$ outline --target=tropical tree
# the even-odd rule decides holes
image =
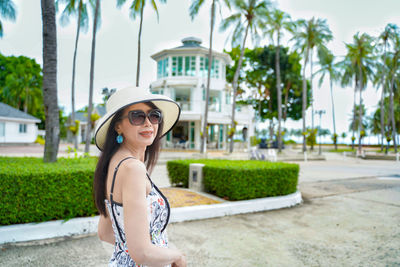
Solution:
[[[351,86],[353,86],[353,80],[354,82],[354,89],[353,106],[353,110],[356,110],[356,94],[358,86],[358,72],[354,69],[356,69],[353,65],[353,64],[349,56],[345,56],[343,60],[339,62],[338,61],[338,65],[342,73],[341,72],[340,82],[342,87]],[[352,150],[354,150],[355,132],[356,131],[355,124],[353,124],[354,128],[351,128],[352,134],[351,141],[352,139]],[[354,111],[353,114],[353,121],[357,120],[355,119],[356,114]]]
[[[350,60],[351,64],[354,68],[358,87],[357,89],[359,93],[359,105],[362,106],[362,92],[365,88],[368,80],[372,80],[372,68],[374,60],[373,52],[374,48],[373,43],[373,38],[364,32],[361,36],[358,32],[353,38],[353,44],[345,44],[348,51],[346,56]],[[358,126],[359,136],[364,131],[362,123],[359,123]],[[358,114],[359,118],[358,121],[362,121],[362,110],[358,109]],[[361,144],[362,138],[359,138],[359,142],[358,147],[359,153],[361,153]]]
[[[386,69],[387,63],[387,48],[390,35],[391,31],[391,29],[390,25],[387,25],[384,30],[379,37],[382,43],[378,43],[378,46],[383,46],[383,56],[381,57],[383,61],[381,65],[377,65],[377,69],[376,73],[378,77],[377,76],[378,80],[380,75],[380,81],[382,89],[381,95],[380,106],[380,119],[381,127],[380,125],[381,133],[381,152],[383,151],[384,147],[384,143],[383,141],[385,137],[384,128],[384,101],[386,89],[386,77],[387,67]]]
[[[73,58],[72,71],[71,94],[71,109],[72,107],[71,116],[71,122],[75,125],[70,125],[76,128],[78,127],[75,122],[75,81],[76,63],[78,44],[81,29],[85,34],[88,29],[88,20],[87,3],[83,0],[56,0],[56,8],[61,3],[66,4],[64,9],[60,18],[60,22],[61,26],[65,26],[69,24],[70,20],[68,19],[72,16],[77,16],[77,26]],[[77,135],[74,135],[74,148],[78,149]],[[93,0],[91,0],[91,1],[93,5]]]
[[[369,125],[369,118],[366,117],[366,109],[364,104],[361,104],[361,110],[359,105],[357,105],[356,104],[355,109],[352,110],[352,115],[350,121],[349,129],[358,128],[364,129],[361,131],[366,131]],[[361,111],[362,115],[362,122],[360,127],[360,118],[361,117],[357,116]],[[359,136],[359,137],[363,135],[362,134],[360,131]],[[355,117],[354,115],[355,113]]]
[[[278,134],[277,139],[278,147],[278,151],[281,152],[282,146],[281,130],[282,112],[282,93],[281,84],[280,61],[280,42],[283,35],[284,30],[292,32],[293,28],[293,24],[291,20],[290,15],[278,9],[275,9],[270,12],[267,11],[266,16],[267,20],[265,21],[267,22],[265,30],[265,34],[267,34],[272,42],[276,46],[275,59],[276,85],[277,92],[278,110]]]
[[[209,48],[208,59],[208,70],[206,90],[206,97],[204,113],[204,119],[203,132],[204,134],[207,130],[207,127],[209,99],[210,81],[212,64],[213,59],[212,54],[213,35],[214,29],[215,14],[216,4],[220,4],[220,0],[212,0],[211,5],[210,28]],[[197,14],[198,14],[200,7],[204,4],[205,0],[192,0],[192,3],[189,9],[190,14],[192,21]],[[201,144],[201,153],[205,153],[206,149],[207,135],[203,134],[203,139],[202,137]],[[230,4],[228,0],[223,0],[226,5],[230,8]]]
[[[327,49],[320,49],[318,54],[320,69],[315,73],[320,73],[319,86],[320,88],[326,75],[329,75],[330,92],[331,98],[332,117],[333,121],[333,134],[332,139],[334,143],[335,150],[337,150],[337,140],[338,136],[336,131],[335,116],[334,100],[333,91],[333,82],[339,80],[341,74],[340,73],[338,65],[334,62],[335,58],[333,54]]]
[[[15,21],[16,19],[16,9],[15,5],[12,0],[0,0],[0,38],[2,38],[4,33],[3,27],[1,19],[3,18],[8,20]]]
[[[270,4],[269,0],[234,0],[231,4],[237,12],[231,15],[222,21],[221,30],[225,30],[233,25],[234,29],[231,38],[233,47],[242,42],[240,55],[237,69],[236,69],[232,84],[233,92],[232,115],[231,129],[235,130],[235,114],[236,104],[237,84],[244,54],[247,37],[250,30],[250,34],[255,42],[259,35],[257,25],[259,25],[258,21],[263,17]],[[234,141],[231,137],[229,151],[231,154],[233,150]]]
[[[88,114],[88,124],[87,122],[86,129],[86,134],[85,153],[88,154],[90,146],[91,140],[92,125],[89,121],[92,116],[93,104],[93,93],[94,73],[95,51],[96,39],[96,35],[98,28],[98,22],[100,15],[100,0],[96,0],[93,7],[94,11],[93,21],[92,38],[91,58],[90,75],[89,95]]]
[[[134,20],[138,15],[140,20],[138,38],[137,68],[136,79],[136,85],[138,88],[139,84],[140,71],[141,49],[141,38],[142,32],[143,18],[143,14],[146,2],[148,1],[144,0],[133,0],[131,5],[130,6],[130,17]],[[159,20],[159,15],[157,6],[155,0],[150,0],[151,4],[153,8],[157,15],[157,20]],[[127,0],[117,0],[117,7],[120,8],[124,5]],[[164,3],[167,1],[165,0],[158,0],[162,3]]]
[[[310,74],[311,92],[312,120],[312,130],[314,127],[314,113],[312,95],[312,89],[313,69],[312,67],[313,59],[312,59],[314,48],[322,49],[328,41],[332,40],[333,37],[325,19],[315,19],[314,17],[309,20],[300,19],[295,23],[297,30],[296,30],[292,39],[295,41],[295,48],[300,50],[304,57],[303,74],[303,133],[307,132],[306,131],[306,110],[307,96],[306,92],[307,84],[305,74],[306,67],[308,62],[310,61],[310,68],[311,76]],[[306,151],[306,138],[304,134],[303,141],[303,151]]]
[[[390,114],[392,130],[392,136],[395,154],[397,152],[396,131],[396,127],[394,107],[394,89],[396,77],[398,79],[400,75],[399,71],[400,59],[400,30],[395,24],[390,24],[388,27],[392,28],[392,32],[390,40],[392,44],[393,49],[390,58],[389,72],[390,82],[390,88],[389,92],[390,102]]]
[[[1,68],[0,75],[0,101],[32,115],[38,118],[43,119],[39,114],[44,114],[42,109],[43,105],[42,80],[42,68],[35,60],[24,56],[3,56],[0,52],[0,64]]]
[[[43,89],[45,117],[46,118],[45,129],[45,137],[44,162],[55,162],[57,159],[59,140],[60,127],[59,126],[59,112],[57,94],[57,39],[55,5],[54,0],[41,0],[43,34]]]

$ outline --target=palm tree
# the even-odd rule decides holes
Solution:
[[[348,51],[347,56],[355,70],[356,79],[358,83],[357,89],[359,92],[359,106],[362,106],[362,92],[365,88],[366,85],[372,74],[371,66],[373,65],[373,38],[364,32],[361,36],[358,32],[353,38],[353,44],[345,44]],[[360,137],[363,129],[361,122],[358,127]],[[361,138],[359,138],[358,150],[361,154]],[[359,121],[362,121],[362,113],[360,108],[359,111]]]
[[[234,29],[231,37],[232,39],[232,47],[234,47],[242,41],[241,52],[239,59],[238,66],[235,72],[232,84],[233,92],[232,115],[231,129],[234,130],[236,126],[235,120],[236,98],[239,74],[242,64],[246,41],[249,31],[254,40],[256,40],[258,36],[258,30],[256,26],[259,25],[258,21],[263,17],[270,4],[269,0],[234,0],[231,4],[238,12],[231,15],[222,21],[221,30],[225,30],[234,24]],[[229,153],[233,152],[234,141],[233,135],[230,141]]]
[[[389,93],[390,101],[390,115],[392,126],[392,136],[395,154],[397,152],[396,131],[396,127],[394,109],[394,105],[393,101],[394,95],[394,89],[395,79],[398,78],[399,72],[398,68],[399,64],[400,56],[400,29],[396,25],[390,24],[389,27],[391,27],[392,32],[390,35],[390,39],[392,44],[393,50],[391,54],[390,63],[390,68],[389,76],[391,80],[390,83],[390,89]]]
[[[390,25],[387,25],[384,30],[379,37],[383,42],[383,60],[381,76],[381,81],[382,91],[381,95],[380,108],[381,138],[381,152],[383,152],[384,146],[384,141],[383,141],[385,137],[384,126],[384,104],[385,92],[386,92],[385,88],[386,82],[385,80],[386,68],[387,48],[388,42],[390,35],[391,30]]]
[[[303,78],[303,109],[302,113],[303,121],[303,152],[307,151],[306,150],[306,138],[304,134],[306,131],[306,123],[305,118],[306,112],[307,94],[307,84],[305,76],[305,70],[307,66],[308,61],[310,61],[311,67],[310,69],[311,73],[310,77],[311,87],[311,91],[312,93],[312,81],[313,77],[312,66],[312,61],[313,49],[316,48],[319,50],[323,48],[327,42],[333,39],[332,33],[329,28],[325,19],[317,19],[313,18],[307,21],[303,19],[298,20],[295,24],[299,30],[295,32],[294,37],[292,38],[295,42],[295,48],[299,49],[304,55]],[[313,100],[311,100],[312,110],[312,129],[314,129],[313,114],[314,114],[313,107]],[[311,93],[311,99],[313,94]]]
[[[144,9],[146,2],[146,0],[133,0],[133,1],[130,7],[130,16],[133,20],[137,18],[135,17],[139,15],[140,20],[138,38],[138,48],[137,63],[136,84],[137,88],[139,85],[140,68],[141,48],[141,36],[142,32],[143,16]],[[157,21],[159,18],[158,9],[155,0],[151,0],[151,4],[157,15]],[[117,0],[117,6],[118,8],[122,7],[127,0]],[[165,3],[167,1],[165,0],[160,0],[161,3]]]
[[[333,87],[332,85],[333,81],[337,81],[339,79],[340,75],[339,69],[337,64],[335,64],[335,58],[334,56],[329,50],[325,49],[321,49],[318,56],[319,60],[320,69],[316,72],[321,74],[319,82],[319,87],[322,87],[321,86],[326,74],[329,75],[329,79],[331,99],[332,112],[333,126],[333,140],[335,148],[336,151],[337,149],[337,140],[338,136],[336,132],[335,115],[334,101],[333,92]]]
[[[60,130],[59,125],[59,112],[57,94],[57,43],[56,20],[56,14],[54,0],[41,0],[43,34],[43,89],[45,117],[46,118],[45,129],[45,138],[44,161],[47,162],[55,162],[57,159],[59,140],[59,134]]]
[[[353,110],[356,110],[356,94],[358,86],[358,73],[355,69],[351,60],[347,54],[342,61],[338,62],[338,66],[342,71],[340,79],[341,86],[344,87],[349,86],[353,86],[353,80],[354,82],[354,91]],[[352,150],[354,150],[355,132],[356,130],[355,125],[357,124],[352,124],[355,127],[351,128],[352,130],[352,138],[351,136],[352,144]],[[357,120],[355,119],[356,114],[354,111],[353,114],[353,121]]]
[[[91,61],[90,72],[89,98],[88,111],[87,117],[86,134],[85,153],[88,154],[89,152],[90,145],[91,141],[91,132],[92,130],[91,123],[93,104],[93,93],[94,71],[95,51],[96,39],[96,35],[98,27],[98,22],[100,15],[100,0],[96,0],[94,6],[92,5],[94,12],[93,21],[94,21],[93,25],[92,38]]]
[[[0,18],[3,18],[8,20],[15,21],[16,19],[16,9],[15,5],[12,0],[1,0],[0,3]],[[4,37],[3,36],[3,28],[1,20],[0,21],[0,38]]]
[[[60,3],[66,3],[65,7],[60,18],[60,22],[61,26],[65,26],[69,24],[69,16],[78,16],[77,24],[77,28],[75,41],[75,45],[73,59],[72,73],[71,94],[71,106],[72,104],[71,121],[76,128],[77,126],[75,120],[75,81],[76,61],[78,44],[80,33],[82,27],[82,31],[86,33],[88,29],[88,19],[87,4],[82,0],[56,0],[56,7]],[[73,135],[74,144],[74,148],[78,149],[77,135]]]
[[[293,25],[290,15],[278,9],[274,9],[266,14],[267,21],[266,29],[265,33],[269,36],[272,42],[276,47],[275,60],[276,84],[277,91],[278,111],[278,132],[277,137],[278,147],[278,151],[281,152],[282,146],[281,130],[282,112],[282,92],[281,85],[280,62],[280,41],[282,37],[284,29],[290,32],[294,31],[293,30]],[[276,42],[275,44],[274,35],[276,36]]]
[[[213,36],[215,16],[215,6],[218,2],[220,5],[219,0],[212,0],[211,6],[210,27],[209,51],[208,56],[208,74],[207,79],[206,96],[204,116],[203,134],[201,142],[201,153],[205,153],[206,151],[207,134],[205,134],[207,130],[208,113],[209,99],[210,81],[212,62],[212,48]],[[197,14],[200,8],[205,1],[203,0],[192,0],[192,3],[189,9],[190,14],[192,21]],[[224,0],[224,2],[230,9],[230,4],[228,0]]]

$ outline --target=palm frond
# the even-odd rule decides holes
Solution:
[[[0,14],[3,18],[11,21],[15,21],[17,12],[15,4],[10,0],[5,0],[7,1],[2,0],[1,2],[0,0]]]
[[[192,0],[192,2],[189,8],[189,13],[192,20],[194,19],[194,18],[198,13],[201,7],[204,3],[204,0]]]
[[[233,14],[227,18],[222,21],[220,27],[220,31],[224,31],[228,28],[235,23],[240,22],[241,18],[241,14],[239,13],[235,13],[237,14]]]

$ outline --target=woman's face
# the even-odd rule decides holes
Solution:
[[[122,118],[116,125],[116,129],[117,133],[122,134],[124,141],[122,142],[135,146],[150,146],[153,142],[157,134],[159,124],[152,124],[147,116],[146,117],[143,124],[139,125],[132,125],[128,117],[128,113],[131,111],[142,111],[146,114],[154,109],[143,103],[137,103],[139,104],[134,104],[126,108],[123,113]]]

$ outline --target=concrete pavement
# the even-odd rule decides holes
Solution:
[[[400,178],[395,178],[394,174],[400,174],[400,164],[388,161],[367,161],[350,158],[345,159],[335,154],[328,154],[328,161],[308,162],[300,162],[300,171],[299,188],[304,197],[304,203],[293,208],[197,221],[169,224],[168,231],[171,243],[186,252],[189,266],[202,266],[206,265],[217,266],[400,266],[400,182]],[[2,246],[0,250],[0,266],[106,266],[113,246],[99,241],[96,235],[74,238],[66,238]],[[153,174],[153,181],[169,186],[165,176],[165,164],[159,164]]]

